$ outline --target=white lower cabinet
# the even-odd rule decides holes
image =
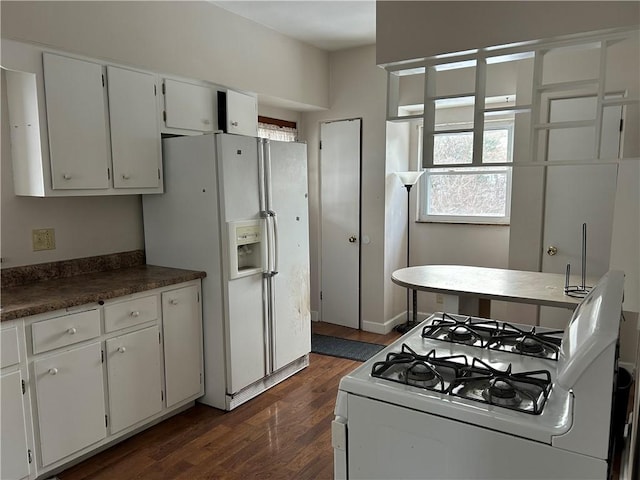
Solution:
[[[118,440],[178,411],[203,394],[202,374],[203,370],[201,291],[200,279],[116,298],[66,311],[46,313],[2,324],[0,331],[0,396],[1,400],[0,479],[33,479],[58,470],[77,458]]]
[[[162,390],[159,333],[158,325],[109,339],[106,343],[110,421],[110,433],[115,433],[144,420],[161,411],[162,407]]]
[[[203,394],[203,383],[202,378],[203,364],[201,307],[199,286],[195,285],[162,293],[163,328],[165,360],[166,403],[170,407],[190,397]]]
[[[4,479],[21,479],[29,477],[29,466],[31,455],[28,443],[27,430],[27,419],[23,399],[23,379],[20,371],[0,375],[0,390],[1,394],[0,411],[0,430],[2,434],[2,441],[0,445],[0,477]]]
[[[75,348],[34,361],[33,366],[35,378],[38,420],[40,439],[41,465],[46,466],[98,441],[106,437],[104,389],[101,342],[95,342],[87,345]]]

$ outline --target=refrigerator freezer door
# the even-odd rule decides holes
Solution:
[[[276,269],[279,273],[271,278],[274,300],[272,325],[272,345],[273,370],[278,370],[310,351],[310,306],[308,220],[307,165],[306,144],[297,143],[270,141],[270,152],[271,204],[269,208],[277,214],[277,245],[278,251]]]
[[[216,135],[217,141],[219,189],[221,202],[221,216],[224,223],[232,221],[256,219],[260,218],[260,206],[259,197],[260,187],[258,171],[258,144],[256,138],[226,134]]]
[[[228,232],[222,236],[223,246],[223,283],[224,287],[227,373],[227,394],[235,394],[245,387],[262,378],[268,373],[266,363],[267,356],[265,335],[266,319],[264,311],[262,270],[257,270],[254,274],[239,278],[232,278],[228,252],[238,245],[230,245]],[[260,190],[258,164],[258,141],[254,138],[227,134],[217,135],[218,171],[221,225],[226,229],[238,222],[260,220]]]

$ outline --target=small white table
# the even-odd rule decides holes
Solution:
[[[565,275],[546,273],[471,266],[451,265],[426,265],[403,268],[392,273],[392,281],[399,285],[415,291],[427,291],[444,295],[444,310],[451,313],[458,313],[460,298],[468,297],[480,299],[478,309],[481,316],[490,317],[490,301],[495,300],[574,309],[583,299],[564,294]],[[581,277],[571,275],[570,285],[580,285]],[[587,278],[587,286],[593,286],[597,279]],[[414,322],[417,314],[414,310]]]

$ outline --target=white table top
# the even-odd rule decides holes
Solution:
[[[453,295],[462,295],[488,299],[557,307],[574,308],[583,299],[564,295],[565,275],[482,267],[453,265],[426,265],[399,269],[392,274],[392,281],[401,286],[417,290]],[[572,275],[570,279],[570,286],[581,285],[581,277]],[[587,286],[594,286],[598,279],[587,278]]]

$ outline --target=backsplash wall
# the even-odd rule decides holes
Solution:
[[[9,126],[7,116],[3,114],[1,125],[1,147],[0,244],[1,268],[5,268],[114,253],[144,249],[141,195],[133,195],[102,197],[37,198],[14,196],[13,186]],[[54,228],[56,249],[34,252],[32,246],[32,229]],[[1,111],[6,112],[7,106],[4,73],[2,73],[2,88]]]

